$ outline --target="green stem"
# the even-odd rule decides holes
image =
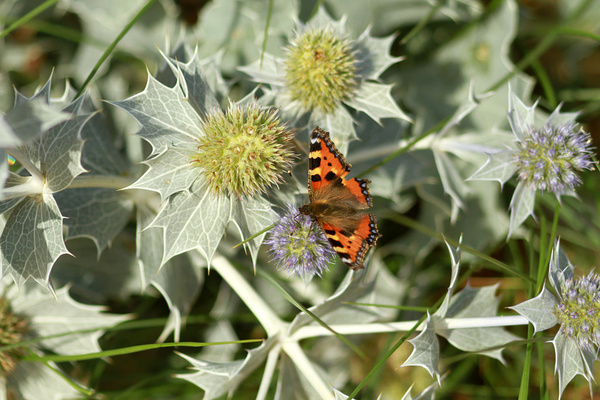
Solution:
[[[149,0],[146,4],[125,27],[119,34],[117,37],[109,46],[104,52],[90,73],[81,87],[77,93],[75,97],[76,98],[80,97],[101,66],[121,40],[141,17],[157,0]]]
[[[43,3],[13,23],[3,31],[0,35],[0,39],[4,38],[9,33],[28,22],[36,16],[44,11],[59,1],[57,0],[48,0]]]

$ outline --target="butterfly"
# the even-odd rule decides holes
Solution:
[[[328,133],[317,127],[311,133],[308,167],[308,179],[309,203],[299,208],[301,213],[311,216],[320,226],[331,245],[344,263],[350,268],[355,270],[364,268],[363,262],[368,249],[375,244],[380,235],[377,229],[376,217],[366,210],[372,206],[372,198],[369,191],[369,180],[356,178],[345,180],[346,175],[351,171],[351,165],[347,163],[343,155],[336,147]]]

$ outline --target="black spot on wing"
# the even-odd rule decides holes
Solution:
[[[343,246],[341,242],[337,240],[332,238],[328,238],[329,241],[331,245],[334,249],[337,248],[343,248]]]
[[[320,157],[317,157],[313,158],[309,158],[309,169],[311,170],[320,167],[321,162],[321,158]]]
[[[338,178],[338,176],[335,172],[331,171],[330,171],[324,176],[325,180],[330,181],[332,181]]]

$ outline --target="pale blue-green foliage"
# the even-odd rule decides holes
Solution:
[[[97,304],[138,294],[154,285],[172,311],[159,340],[165,340],[172,333],[178,342],[183,322],[203,287],[205,267],[216,259],[277,274],[258,251],[263,234],[245,244],[250,256],[230,247],[262,230],[276,219],[274,204],[293,199],[299,190],[305,194],[307,167],[301,161],[286,184],[263,197],[246,199],[212,196],[198,170],[189,166],[206,112],[227,105],[230,98],[243,98],[238,104],[258,103],[277,107],[293,128],[300,128],[298,147],[306,145],[306,131],[318,125],[332,133],[356,173],[367,169],[418,137],[419,142],[369,175],[377,217],[384,207],[400,214],[418,204],[420,225],[453,238],[464,234],[464,243],[479,250],[513,235],[533,210],[535,194],[518,185],[508,216],[500,195],[500,184],[514,176],[511,148],[523,124],[540,124],[548,118],[528,105],[533,81],[518,72],[499,88],[489,91],[516,69],[507,54],[517,32],[518,12],[515,0],[504,1],[481,21],[481,2],[469,0],[443,2],[431,20],[473,25],[443,43],[427,28],[406,44],[406,57],[392,57],[393,30],[421,22],[431,10],[431,1],[381,1],[331,0],[312,17],[307,2],[275,1],[263,54],[262,50],[268,9],[264,1],[215,0],[203,9],[198,26],[187,33],[179,30],[172,1],[157,1],[119,44],[119,49],[143,60],[149,68],[145,89],[133,96],[123,67],[103,65],[95,81],[99,92],[76,99],[68,87],[60,98],[50,97],[51,79],[29,99],[17,93],[15,106],[0,117],[0,176],[4,227],[0,240],[0,272],[23,286],[16,307],[26,313],[28,308],[59,322],[37,325],[42,336],[88,328],[98,329],[94,334],[44,339],[43,344],[60,355],[97,351],[96,333],[122,320],[74,304],[64,288],[56,291],[58,306],[51,297],[25,290],[31,277],[43,286],[69,284],[72,296]],[[374,251],[366,272],[349,272],[334,292],[283,274],[276,275],[295,299],[309,305],[310,316],[281,301],[281,290],[259,276],[245,276],[236,282],[214,267],[224,282],[210,316],[217,321],[207,329],[207,341],[237,340],[230,316],[249,309],[267,332],[267,339],[242,359],[235,359],[238,346],[213,347],[193,356],[181,355],[194,372],[176,375],[204,389],[207,400],[232,393],[253,371],[265,369],[260,395],[265,396],[274,375],[281,398],[348,398],[335,388],[347,387],[352,378],[344,364],[354,350],[315,322],[314,315],[344,335],[410,330],[418,321],[397,321],[394,309],[350,304],[363,303],[393,306],[422,293],[430,282],[418,269],[439,241],[414,230]],[[410,342],[415,348],[404,366],[422,366],[438,381],[416,398],[430,398],[438,384],[443,384],[439,335],[460,350],[478,353],[503,361],[500,347],[518,338],[499,325],[497,286],[458,290],[461,253],[450,245],[449,268],[435,273],[448,280],[448,291],[436,313],[431,314]],[[361,81],[355,95],[330,114],[300,115],[296,105],[286,100],[281,61],[291,36],[311,27],[329,26],[354,41]],[[146,1],[61,1],[59,6],[80,16],[84,33],[94,40],[81,42],[68,68],[74,77],[82,81],[116,32],[129,22]],[[594,358],[560,333],[553,339],[560,392],[579,373],[589,380]],[[47,388],[73,397],[73,389],[39,363],[21,363],[8,385],[29,394],[32,373]],[[557,323],[552,310],[559,300],[545,287],[539,296],[512,308],[532,322],[537,333]],[[573,271],[565,256],[555,250],[549,273],[550,283],[560,297],[560,285]],[[381,254],[400,254],[404,261],[398,276],[390,275]],[[120,108],[135,118],[116,113],[108,121],[91,98],[117,99],[104,106],[111,114]],[[410,58],[433,43],[442,45],[424,62]],[[23,170],[9,173],[5,154],[16,155]],[[553,114],[556,122],[571,121],[575,114]],[[462,330],[459,323],[475,319],[482,324]],[[3,47],[6,62],[20,49]],[[221,72],[236,79],[233,93]],[[301,340],[311,338],[311,350],[302,349]],[[254,90],[247,77],[264,84]],[[36,173],[47,178],[45,186],[38,183]],[[406,277],[418,276],[411,288]],[[420,137],[442,121],[433,133]],[[280,315],[294,316],[290,323]]]
[[[47,118],[50,122],[38,124],[36,138],[32,140],[32,135],[23,139],[22,144],[16,143],[9,144],[9,148],[14,148],[22,157],[33,177],[15,179],[18,184],[4,189],[3,194],[9,205],[4,211],[11,211],[6,215],[6,222],[0,238],[0,258],[1,274],[8,276],[20,284],[31,278],[43,285],[48,285],[50,272],[54,263],[59,256],[67,253],[62,234],[62,217],[57,203],[52,194],[68,187],[74,178],[85,171],[80,161],[83,142],[80,135],[83,127],[90,117],[90,114],[82,112],[83,96],[77,101],[54,113],[48,112],[32,118]],[[50,81],[31,98],[17,95],[16,108],[20,109],[30,102],[35,104],[44,103],[48,109],[54,106],[50,99]],[[28,107],[29,112],[36,111],[35,107]],[[57,123],[57,115],[63,122]],[[11,172],[10,175],[19,175]]]
[[[426,368],[431,375],[439,378],[438,366],[440,354],[439,343],[436,335],[444,336],[453,346],[465,351],[477,352],[502,361],[501,349],[485,350],[489,348],[499,347],[519,338],[501,327],[474,327],[470,329],[448,329],[446,318],[492,318],[498,316],[499,297],[495,297],[496,285],[478,288],[472,288],[468,286],[459,292],[455,294],[458,273],[460,268],[461,250],[447,244],[452,262],[451,266],[450,283],[447,294],[438,310],[432,316],[428,316],[420,334],[409,342],[415,347],[403,366],[417,365]]]
[[[109,314],[102,312],[103,307],[84,305],[73,300],[68,293],[68,288],[59,289],[53,296],[36,284],[26,283],[23,287],[19,288],[7,279],[4,278],[2,295],[10,301],[13,312],[25,316],[29,321],[29,338],[42,338],[31,350],[35,354],[40,354],[42,348],[50,348],[55,354],[72,355],[101,351],[98,340],[104,330],[128,319],[128,316]],[[0,393],[8,391],[25,399],[44,398],[69,398],[77,395],[77,391],[59,375],[39,362],[21,362],[14,373],[7,377],[0,377]],[[54,363],[49,363],[55,368]]]

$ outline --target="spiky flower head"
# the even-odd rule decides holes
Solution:
[[[310,216],[302,214],[295,206],[289,206],[287,211],[271,231],[269,236],[264,243],[269,246],[272,257],[279,267],[299,276],[307,283],[315,275],[320,276],[327,268],[328,263],[332,261],[336,254],[327,240],[318,224]]]
[[[548,190],[558,195],[571,191],[582,182],[576,173],[585,169],[591,169],[592,165],[591,156],[592,152],[590,135],[579,128],[577,124],[570,122],[561,126],[546,124],[540,129],[532,127],[524,133],[523,138],[517,142],[517,150],[514,156],[514,162],[517,166],[517,171],[519,179],[527,184],[532,190]]]
[[[356,60],[352,48],[352,41],[339,35],[329,28],[317,28],[307,30],[295,36],[286,49],[287,55],[284,61],[285,71],[285,79],[291,100],[299,102],[307,111],[318,110],[324,113],[331,113],[341,102],[350,98],[358,83]]]
[[[17,344],[22,341],[22,336],[30,330],[26,319],[22,316],[13,314],[7,299],[0,296],[0,347]],[[20,348],[7,349],[9,350],[0,351],[0,376],[8,376],[14,371],[17,362],[20,357],[24,355],[24,350]]]
[[[241,196],[253,196],[264,192],[267,187],[281,182],[281,174],[288,170],[294,156],[290,146],[291,134],[285,125],[281,123],[276,111],[263,109],[256,105],[251,105],[244,107],[231,103],[229,108],[224,114],[220,109],[216,109],[203,120],[202,130],[204,134],[199,140],[198,151],[194,158],[193,163],[202,169],[210,188],[217,194],[227,194]]]
[[[562,298],[557,305],[555,310],[555,314],[561,326],[561,331],[568,337],[572,339],[578,344],[580,348],[590,352],[593,352],[593,346],[600,347],[600,276],[592,272],[586,276],[566,279],[561,286],[561,290]]]

